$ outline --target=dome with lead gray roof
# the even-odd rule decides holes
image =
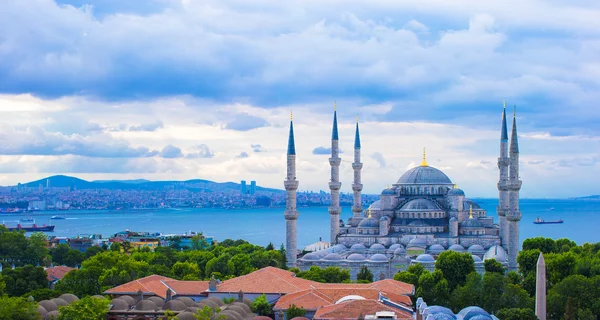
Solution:
[[[397,184],[411,185],[418,184],[429,184],[443,185],[445,184],[449,185],[453,185],[450,179],[441,171],[433,167],[427,166],[419,166],[409,170],[402,175],[397,182]]]
[[[363,261],[367,259],[361,254],[355,253],[350,255],[347,258],[347,260],[352,261]]]

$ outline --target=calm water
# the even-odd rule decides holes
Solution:
[[[38,225],[51,223],[56,225],[55,232],[50,234],[58,236],[75,236],[79,234],[101,234],[108,236],[123,230],[143,231],[167,233],[181,233],[192,230],[216,237],[217,240],[231,239],[244,239],[256,244],[265,245],[271,242],[277,245],[285,243],[285,221],[283,217],[284,208],[270,208],[246,210],[199,209],[167,209],[152,211],[87,211],[37,212],[32,215]],[[523,218],[520,224],[520,239],[538,236],[556,238],[567,237],[579,243],[590,242],[600,242],[600,201],[558,200],[523,199],[521,203]],[[299,208],[300,215],[298,221],[298,246],[302,247],[317,241],[321,237],[326,241],[329,237],[329,215],[326,207]],[[478,199],[477,201],[497,223],[495,211],[497,199]],[[0,219],[10,226],[16,225],[19,219],[28,216],[27,214],[1,214]],[[559,225],[533,225],[533,221],[538,216],[546,220],[564,219],[566,223]],[[351,215],[350,207],[344,207],[342,215],[345,222]],[[65,216],[66,220],[50,220],[50,216],[61,214]]]

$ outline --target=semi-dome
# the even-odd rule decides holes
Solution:
[[[420,263],[434,263],[435,261],[435,260],[432,255],[426,254],[422,254],[418,256],[417,257],[415,260]]]
[[[393,189],[388,188],[384,189],[381,193],[381,195],[386,196],[391,196],[395,195],[395,190]]]
[[[404,255],[406,254],[406,250],[402,247],[395,249],[393,254],[396,256]]]
[[[484,256],[484,260],[493,259],[494,259],[502,263],[506,262],[507,261],[506,252],[502,247],[498,245],[493,245],[495,246],[490,247]]]
[[[403,248],[404,247],[400,244],[398,243],[394,243],[396,244],[392,244],[388,249],[388,251],[393,252],[397,249],[399,248]]]
[[[347,258],[347,260],[352,261],[363,261],[367,259],[361,254],[355,253],[350,255]]]
[[[463,190],[458,188],[453,188],[449,190],[447,194],[449,196],[465,196],[465,194]]]
[[[427,199],[419,198],[420,199],[415,199],[408,202],[402,206],[401,210],[404,211],[438,211],[441,209],[440,208],[437,204],[432,201]]]
[[[473,218],[469,218],[461,223],[461,227],[464,228],[480,228],[484,227],[483,223],[477,219]]]
[[[468,249],[468,252],[472,254],[483,254],[485,253],[485,249],[480,245],[478,244],[473,244],[475,245],[471,245]]]
[[[313,253],[309,253],[305,255],[300,259],[304,260],[309,261],[315,261],[320,259],[321,258],[317,255]]]
[[[461,252],[461,253],[465,251],[465,249],[462,245],[458,244],[454,244],[450,246],[448,250],[452,251]]]
[[[377,219],[371,217],[369,218],[364,219],[359,223],[358,228],[377,228],[379,227],[379,223]]]
[[[381,202],[382,201],[378,200],[374,202],[369,206],[369,208],[367,209],[374,210],[381,210]]]
[[[452,185],[451,180],[441,171],[433,167],[427,166],[421,166],[410,169],[401,176],[397,182],[397,184],[411,184],[409,185],[418,184],[448,184]]]
[[[385,251],[385,247],[381,244],[379,243],[375,243],[371,245],[369,249],[371,250],[380,251]]]
[[[355,243],[357,244],[353,244],[350,249],[353,250],[366,250],[366,247],[361,243]]]
[[[445,249],[442,245],[438,244],[433,244],[435,245],[430,246],[428,250],[429,252],[430,253],[435,254],[439,254],[444,251],[445,251]]]
[[[474,201],[470,199],[465,199],[464,198],[463,203],[464,208],[468,208],[472,206],[473,209],[481,209],[480,205]]]
[[[425,249],[427,245],[427,243],[425,239],[421,238],[413,238],[408,242],[407,247],[416,247]]]
[[[483,262],[482,261],[480,257],[476,255],[472,255],[472,257],[475,263]]]
[[[331,253],[327,255],[323,258],[323,260],[328,261],[336,261],[343,260],[343,259],[339,254],[335,253]]]
[[[388,258],[383,254],[378,254],[380,253],[376,254],[375,254],[368,258],[370,259],[367,260],[374,262],[388,262]]]

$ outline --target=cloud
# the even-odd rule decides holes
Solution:
[[[265,152],[264,148],[259,144],[251,144],[251,148],[254,150],[252,151],[257,153],[260,152]]]
[[[197,158],[211,158],[215,155],[213,151],[205,144],[202,144],[195,146],[196,151],[191,153],[186,154],[186,158],[194,159]]]
[[[318,148],[313,149],[312,153],[315,155],[330,155],[331,153],[331,148],[320,147],[316,147]]]
[[[130,131],[143,131],[152,132],[164,127],[164,125],[162,121],[155,121],[157,122],[144,124],[133,126],[131,126],[127,129]]]
[[[235,115],[234,119],[226,124],[224,128],[239,131],[246,131],[258,128],[267,126],[269,124],[266,120],[256,116],[251,115],[247,113],[240,113]]]
[[[239,158],[248,158],[249,156],[247,152],[242,152],[236,157]]]
[[[159,154],[160,157],[167,158],[178,158],[183,157],[183,154],[180,148],[172,145],[166,145]]]
[[[377,152],[373,153],[371,156],[372,160],[373,159],[378,163],[381,168],[385,168],[386,166],[386,161],[384,157],[381,153]]]

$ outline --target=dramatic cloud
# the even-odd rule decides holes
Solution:
[[[164,158],[178,158],[183,157],[183,154],[180,148],[172,145],[166,145],[158,155]]]
[[[225,128],[233,130],[242,131],[246,131],[266,126],[269,124],[265,119],[245,113],[239,113],[241,114],[236,114],[234,119],[226,124]]]
[[[186,155],[187,158],[192,158],[190,159],[199,158],[211,158],[215,155],[214,154],[206,144],[201,144],[194,147],[195,151]]]

